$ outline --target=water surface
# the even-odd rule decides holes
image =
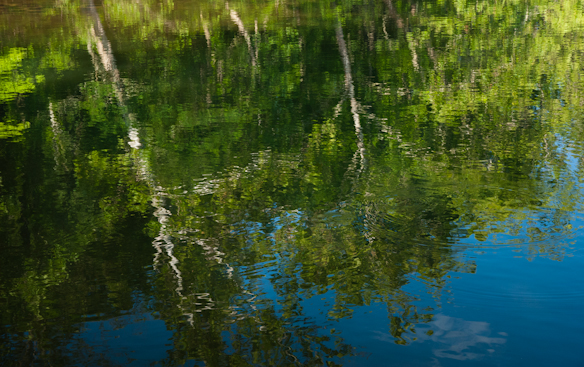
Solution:
[[[387,0],[194,2],[185,0],[46,0],[14,2],[0,0],[0,362],[4,366],[179,366],[583,366],[584,245],[584,149],[583,10],[580,1],[424,2]]]

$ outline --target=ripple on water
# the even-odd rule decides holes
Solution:
[[[501,307],[508,307],[507,302],[500,301],[506,301],[510,298],[522,300],[527,303],[532,302],[538,303],[545,302],[555,303],[564,302],[580,301],[584,300],[584,290],[578,289],[574,289],[568,285],[560,288],[554,287],[555,288],[547,287],[536,290],[522,290],[515,287],[512,291],[504,287],[496,288],[492,284],[490,288],[480,287],[460,286],[456,285],[457,300],[457,304],[461,304],[460,300],[466,300],[471,299],[482,304],[485,300],[490,304]]]
[[[577,279],[571,282],[566,280],[573,279],[575,274],[569,274],[562,263],[542,259],[543,263],[534,264],[523,259],[515,259],[505,260],[500,257],[491,256],[491,261],[481,262],[480,272],[467,277],[460,277],[457,282],[452,283],[454,297],[457,307],[463,307],[497,309],[503,312],[514,310],[534,314],[546,313],[541,318],[554,317],[548,314],[550,309],[556,310],[557,314],[579,312],[579,307],[584,301],[584,289],[582,282]]]

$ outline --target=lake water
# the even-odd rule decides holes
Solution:
[[[474,1],[266,0],[237,2],[170,0],[0,0],[0,366],[584,366],[584,10],[580,1]]]

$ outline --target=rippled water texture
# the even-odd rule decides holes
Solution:
[[[197,1],[185,0],[0,0],[0,366],[21,366],[584,366],[584,230],[584,79],[584,11],[580,1],[494,1],[322,0]]]

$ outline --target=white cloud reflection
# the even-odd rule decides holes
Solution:
[[[416,333],[417,340],[422,342],[428,340],[437,344],[437,348],[433,350],[434,355],[439,358],[447,358],[459,360],[472,360],[483,356],[487,353],[480,353],[480,350],[491,354],[495,351],[492,347],[495,345],[505,344],[506,339],[502,337],[490,337],[491,332],[489,323],[476,321],[468,321],[458,318],[451,317],[441,314],[437,314],[429,324],[418,327]],[[506,333],[501,332],[497,334],[503,336],[507,336]],[[432,335],[427,335],[429,331]]]
[[[491,354],[495,352],[495,346],[505,344],[507,334],[503,332],[499,332],[497,337],[490,337],[491,333],[490,324],[486,322],[474,321],[467,321],[463,319],[448,316],[441,314],[437,314],[428,324],[417,325],[415,334],[410,334],[408,339],[417,342],[424,342],[428,341],[434,344],[432,351],[435,357],[440,358],[446,358],[458,360],[474,360]],[[380,332],[375,332],[379,334],[373,338],[385,341],[395,341],[390,335]]]

